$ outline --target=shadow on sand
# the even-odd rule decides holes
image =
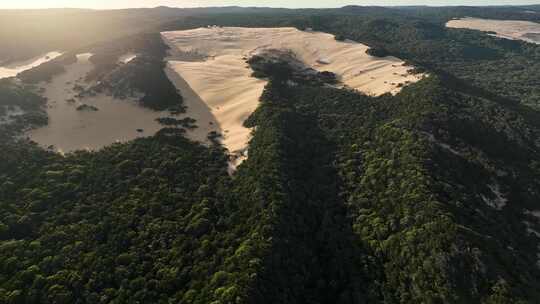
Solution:
[[[177,72],[175,72],[169,61],[165,70],[166,74],[170,80],[179,91],[184,100],[184,104],[187,108],[187,112],[185,116],[196,119],[197,128],[189,131],[186,134],[190,139],[201,142],[208,143],[208,133],[213,131],[223,135],[223,130],[211,110],[205,102]]]

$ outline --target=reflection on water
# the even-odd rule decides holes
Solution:
[[[53,78],[51,82],[41,85],[45,90],[43,95],[48,98],[47,112],[49,117],[49,124],[44,127],[30,131],[27,135],[34,141],[45,147],[54,146],[58,151],[68,152],[85,149],[97,149],[111,144],[118,141],[127,141],[140,137],[154,135],[161,127],[155,120],[156,118],[168,116],[168,112],[158,112],[146,109],[129,100],[119,100],[106,95],[75,99],[76,92],[72,88],[78,84],[83,84],[82,79],[92,68],[92,64],[87,60],[92,54],[82,54],[77,56],[78,62],[66,67],[66,72]],[[83,111],[77,110],[82,105],[94,106],[98,111]]]
[[[33,68],[51,60],[60,56],[63,53],[55,52],[49,52],[49,53],[26,61],[13,63],[6,66],[0,67],[0,79],[4,78],[13,77],[22,72]]]

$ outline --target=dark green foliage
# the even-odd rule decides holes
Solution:
[[[96,107],[91,105],[84,104],[79,106],[75,109],[78,111],[96,111],[100,110]]]
[[[30,90],[31,86],[26,86],[18,83],[12,79],[2,79],[0,82],[0,111],[5,110],[5,107],[11,107],[16,106],[24,110],[34,110],[45,104],[45,100],[34,94]],[[2,114],[4,112],[0,112]]]
[[[225,206],[223,201],[214,196],[222,183],[227,181],[222,151],[202,147],[176,137],[141,140],[128,145],[115,145],[96,154],[78,153],[65,158],[21,145],[3,145],[2,164],[20,159],[16,168],[4,167],[0,185],[14,184],[18,186],[12,191],[1,191],[3,228],[1,252],[2,275],[0,276],[3,300],[15,291],[25,300],[46,303],[68,302],[93,303],[97,301],[144,302],[158,302],[168,298],[175,298],[180,301],[189,288],[207,281],[225,252],[211,250],[211,248],[225,248],[219,239],[228,234],[215,234],[220,230],[216,215],[224,214],[219,209]],[[35,178],[23,179],[17,175],[21,169]],[[26,150],[35,155],[27,158]]]
[[[47,101],[32,91],[36,89],[31,86],[22,84],[13,79],[2,79],[0,82],[0,122],[4,122],[7,120],[8,123],[0,123],[0,141],[6,141],[13,136],[20,135],[21,132],[30,128],[46,125],[48,121],[47,115],[43,109]]]
[[[295,83],[315,85],[334,84],[338,83],[337,77],[334,73],[326,71],[319,72],[312,68],[307,66],[296,57],[296,55],[289,51],[275,50],[269,50],[261,54],[255,55],[248,59],[247,62],[253,71],[252,77],[268,79],[275,83],[283,85],[288,81]]]
[[[344,16],[340,18],[318,18],[314,20],[307,18],[307,24],[317,24],[319,30],[333,33],[357,41],[366,43],[372,47],[368,52],[376,52],[376,55],[393,55],[432,71],[448,73],[469,83],[506,98],[529,105],[536,106],[540,105],[540,93],[535,79],[539,78],[540,46],[518,41],[514,41],[493,37],[481,32],[461,29],[448,29],[432,15],[418,17],[402,16],[394,16],[390,19],[386,18],[368,18],[352,16]]]
[[[164,72],[165,64],[161,58],[143,57],[142,56],[132,60],[130,63],[119,67],[108,74],[101,78],[100,84],[94,89],[98,91],[112,92],[113,95],[119,97],[126,97],[133,93],[139,92],[145,95],[140,100],[141,105],[155,110],[180,109],[180,112],[185,112],[182,105],[183,101],[179,91],[173,85]]]
[[[378,47],[373,47],[375,48],[370,48],[367,50],[366,51],[367,54],[376,57],[385,57],[390,55],[390,53],[386,50],[384,48]]]
[[[140,103],[144,106],[156,110],[170,110],[179,113],[184,112],[182,96],[167,77],[164,71],[165,65],[164,59],[168,48],[162,40],[159,34],[140,34],[96,46],[90,49],[95,54],[89,59],[94,65],[94,69],[87,76],[87,80],[98,82],[95,86],[83,93],[83,95],[95,92],[105,92],[119,98],[123,98],[141,93]],[[130,51],[138,56],[127,64],[122,64],[117,61],[122,56]]]
[[[174,127],[182,127],[188,129],[192,129],[197,128],[195,124],[197,120],[188,117],[186,118],[181,119],[177,119],[169,117],[163,117],[165,118],[160,118],[156,119],[159,123],[165,126]]]
[[[325,30],[381,48],[419,65],[431,75],[394,96],[368,97],[357,92],[333,88],[316,81],[301,81],[290,61],[256,59],[250,63],[257,76],[269,78],[259,107],[244,124],[254,128],[248,158],[231,178],[227,173],[227,158],[214,133],[209,135],[214,144],[207,147],[188,141],[182,135],[195,121],[164,118],[158,120],[167,127],[153,137],[111,146],[97,152],[79,152],[62,157],[0,132],[0,302],[12,303],[392,303],[538,303],[540,298],[538,257],[540,222],[530,211],[538,210],[540,179],[540,114],[522,104],[535,104],[536,46],[496,39],[474,31],[448,30],[441,26],[448,11],[481,14],[473,8],[439,9],[396,9],[349,7],[337,10],[255,15],[224,14],[219,16],[186,18],[168,25],[183,28],[209,24],[263,26],[290,25]],[[3,103],[36,105],[44,102],[21,86],[0,87],[8,98]],[[515,75],[502,88],[491,85],[500,75]],[[501,7],[496,15],[513,16],[520,13]],[[155,69],[162,62],[142,60],[139,64]],[[125,83],[137,83],[135,76]]]
[[[271,83],[266,89],[261,100],[262,104],[254,115],[246,122],[248,126],[257,128],[250,146],[250,156],[236,177],[245,191],[241,193],[251,199],[264,215],[257,226],[262,228],[258,235],[271,241],[266,258],[261,261],[263,266],[249,293],[248,303],[362,303],[378,299],[379,295],[375,289],[377,274],[367,250],[357,243],[346,214],[345,206],[339,195],[339,178],[332,163],[334,145],[328,140],[312,116],[296,109],[280,83]]]
[[[359,246],[350,244],[354,238],[344,210],[337,194],[336,174],[329,163],[320,168],[320,161],[329,162],[331,154],[313,148],[327,144],[309,118],[269,105],[261,109],[251,122],[260,125],[253,141],[249,159],[232,181],[226,174],[226,158],[220,147],[205,148],[174,135],[162,135],[122,145],[114,145],[96,153],[78,152],[64,158],[23,143],[3,143],[1,187],[0,195],[3,229],[0,250],[2,273],[0,284],[3,300],[17,296],[21,301],[94,303],[98,298],[105,302],[158,302],[174,300],[186,303],[234,302],[249,303],[272,303],[280,299],[292,303],[302,303],[306,300],[329,303],[339,298],[342,303],[366,300],[370,281],[362,268],[372,264]],[[309,134],[316,136],[306,146],[302,140]],[[307,185],[303,178],[305,174],[314,176]],[[296,122],[285,128],[282,122]],[[291,152],[294,159],[282,158]],[[314,156],[304,160],[305,152]],[[378,297],[376,291],[370,298]]]
[[[319,113],[319,124],[339,142],[338,160],[350,213],[355,219],[353,226],[355,231],[381,261],[381,265],[386,277],[381,292],[389,303],[416,303],[420,302],[467,303],[483,301],[491,293],[490,289],[502,279],[509,298],[525,294],[530,301],[539,297],[536,291],[538,269],[527,267],[528,263],[536,264],[537,240],[531,241],[521,222],[523,208],[537,208],[527,203],[533,194],[526,190],[538,187],[535,179],[527,164],[538,160],[538,154],[529,151],[539,149],[533,144],[539,133],[533,128],[511,107],[464,94],[453,93],[436,79],[429,79],[407,88],[395,98],[385,96],[375,99],[330,89],[295,89],[296,93],[290,98],[304,111]],[[496,198],[489,186],[498,184],[510,187],[501,190],[509,200],[502,211],[497,211],[486,202]],[[519,173],[513,178],[499,176],[501,170]],[[528,193],[527,198],[514,198],[513,193]],[[510,147],[514,154],[505,154],[503,146]],[[494,144],[499,141],[506,141],[499,146]],[[516,277],[528,277],[522,280]]]

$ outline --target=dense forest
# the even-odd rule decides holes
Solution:
[[[248,61],[256,77],[269,79],[258,108],[244,123],[253,129],[248,158],[231,177],[227,172],[227,151],[217,142],[207,146],[185,139],[182,128],[190,126],[190,121],[165,129],[155,136],[110,146],[95,152],[83,151],[62,155],[43,149],[19,136],[23,130],[47,123],[42,98],[25,82],[0,81],[0,116],[16,106],[28,113],[42,113],[37,122],[23,116],[0,127],[0,303],[484,303],[538,303],[540,299],[540,219],[536,215],[540,198],[540,93],[537,86],[539,46],[494,38],[479,32],[444,28],[444,19],[465,14],[520,19],[518,11],[509,8],[491,9],[481,13],[473,8],[407,8],[395,9],[350,7],[334,10],[267,11],[247,14],[235,9],[210,16],[190,16],[161,25],[159,29],[184,29],[211,24],[249,26],[293,26],[331,32],[342,38],[357,40],[407,60],[431,76],[404,88],[399,94],[370,97],[355,91],[329,86],[337,80],[331,73],[307,77],[281,61],[255,57]],[[151,34],[121,39],[104,49],[101,43],[88,46],[97,55],[91,59],[97,68],[90,76],[109,81],[111,93],[121,95],[133,87],[143,90],[137,76],[138,65],[161,71],[165,49]],[[126,66],[113,64],[120,54],[135,50],[142,56]],[[156,94],[171,92],[159,87]],[[164,125],[176,125],[174,121],[163,121]]]
[[[0,79],[0,142],[6,142],[21,134],[21,132],[32,128],[42,126],[48,124],[48,118],[44,108],[46,104],[46,99],[34,93],[36,88],[11,79]]]
[[[93,55],[90,59],[94,66],[94,70],[87,75],[87,80],[96,84],[81,94],[106,93],[119,98],[141,94],[139,100],[140,104],[154,110],[169,110],[176,113],[180,113],[185,111],[182,104],[182,96],[167,77],[164,71],[165,65],[164,59],[167,55],[168,48],[162,40],[158,32],[149,34],[141,34],[130,36],[107,43],[94,45],[89,50]],[[135,58],[126,64],[118,63],[118,58],[127,53],[137,54]]]

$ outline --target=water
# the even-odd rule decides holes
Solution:
[[[0,67],[0,79],[5,78],[14,77],[18,74],[24,71],[31,69],[44,63],[59,57],[63,53],[57,52],[49,52],[49,53],[29,60],[18,62],[13,63],[6,66]]]
[[[73,89],[74,84],[85,84],[80,79],[93,69],[93,65],[87,60],[92,54],[79,54],[77,62],[66,67],[66,72],[53,78],[51,82],[41,85],[45,90],[43,94],[48,99],[47,110],[49,118],[49,125],[27,132],[28,137],[44,147],[54,146],[56,150],[63,152],[69,152],[77,150],[95,150],[116,142],[123,142],[146,136],[152,136],[163,127],[154,119],[169,116],[168,112],[157,112],[141,107],[133,100],[121,100],[104,95],[68,101],[77,94]],[[78,111],[77,107],[83,104],[95,106],[99,111]]]

